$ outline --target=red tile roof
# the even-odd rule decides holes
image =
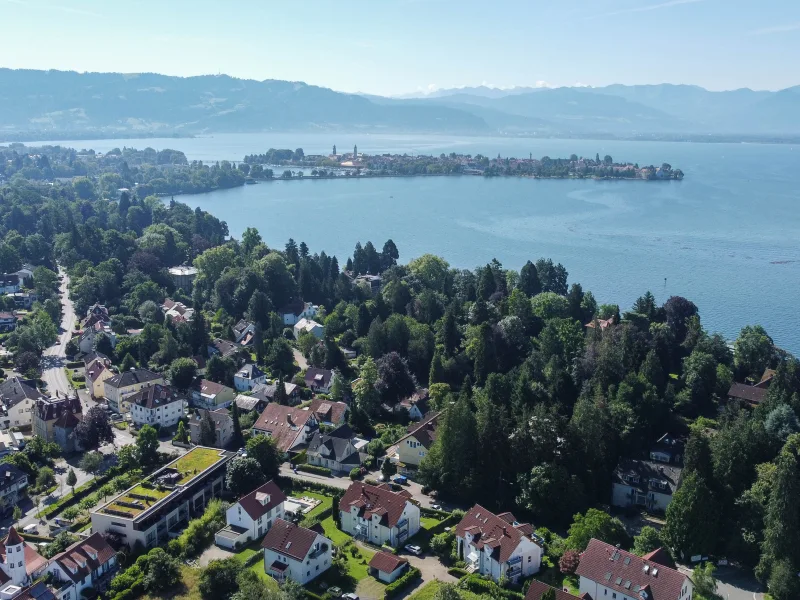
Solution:
[[[394,492],[388,487],[374,486],[359,482],[354,482],[349,487],[339,503],[340,510],[350,512],[352,507],[357,507],[360,516],[366,519],[372,519],[373,515],[378,515],[382,524],[392,528],[399,522],[411,495],[404,491],[400,492]]]
[[[78,542],[69,547],[63,552],[54,556],[52,560],[59,564],[69,577],[76,582],[81,580],[115,557],[116,553],[100,533],[96,533],[86,539]]]
[[[24,541],[15,528],[12,526],[10,529],[8,534],[3,542],[3,548],[7,545],[17,545],[23,543]]]
[[[278,448],[286,452],[292,447],[308,421],[313,418],[313,412],[306,410],[273,403],[270,403],[263,411],[254,425],[253,430],[257,432],[266,432],[274,439]]]
[[[31,544],[25,542],[13,526],[9,529],[9,533],[6,537],[0,544],[0,560],[6,562],[6,545],[13,545],[24,544],[24,555],[26,566],[26,571],[28,575],[32,575],[42,569],[48,561],[38,553]]]
[[[128,397],[127,401],[131,404],[135,404],[142,407],[152,410],[160,406],[165,406],[175,402],[181,402],[184,400],[183,396],[179,395],[175,389],[170,386],[161,384],[157,384],[144,388]]]
[[[681,595],[681,590],[689,578],[674,569],[650,561],[593,538],[582,555],[576,573],[612,590],[633,597],[638,597],[641,590],[649,590],[648,600],[677,600]]]
[[[667,551],[662,548],[658,548],[642,557],[644,560],[656,563],[671,568],[675,568],[675,564],[668,551]]]
[[[275,483],[271,480],[241,498],[239,503],[252,520],[256,520],[263,515],[286,500],[286,496]],[[266,496],[270,497],[267,500]]]
[[[528,590],[525,596],[525,600],[541,600],[542,596],[548,589],[555,589],[555,600],[576,600],[579,598],[590,600],[589,595],[585,593],[582,598],[556,588],[552,588],[548,585],[540,581],[533,579],[530,583]]]
[[[263,540],[261,546],[265,548],[300,561],[304,560],[308,554],[318,535],[316,532],[281,519],[277,519]]]
[[[456,527],[456,535],[463,539],[468,532],[472,537],[472,543],[479,551],[488,546],[497,560],[502,563],[507,561],[518,546],[523,537],[529,536],[532,528],[527,524],[514,524],[516,520],[513,514],[506,512],[498,516],[480,505],[476,505],[468,511]]]
[[[368,564],[368,566],[388,574],[392,573],[403,565],[408,564],[408,561],[404,558],[382,551],[378,551],[373,557]]]
[[[309,406],[309,410],[315,413],[317,419],[323,421],[341,425],[344,421],[344,417],[348,407],[344,402],[326,401],[319,399],[314,399]]]

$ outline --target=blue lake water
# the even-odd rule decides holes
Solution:
[[[338,256],[342,265],[357,241],[372,240],[379,248],[388,237],[396,242],[403,262],[426,252],[439,254],[456,267],[472,268],[496,258],[508,267],[518,269],[527,260],[546,256],[565,264],[573,281],[594,292],[598,302],[618,303],[625,311],[641,293],[651,290],[661,302],[671,295],[683,295],[698,304],[705,327],[733,339],[745,324],[762,323],[780,346],[800,355],[800,324],[794,304],[800,295],[800,147],[785,145],[716,144],[501,138],[427,137],[338,134],[240,134],[188,139],[119,140],[58,142],[63,145],[102,151],[121,145],[184,150],[190,160],[240,160],[245,154],[263,152],[272,147],[303,147],[306,153],[328,153],[335,142],[340,151],[349,151],[355,142],[363,153],[398,152],[433,154],[450,151],[508,156],[563,157],[573,153],[588,156],[611,154],[616,160],[653,164],[668,162],[687,174],[682,182],[536,180],[511,178],[449,177],[274,182],[180,198],[225,220],[236,237],[248,226],[257,226],[268,245],[281,248],[289,237]]]

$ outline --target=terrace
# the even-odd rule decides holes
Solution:
[[[220,450],[200,447],[196,447],[186,454],[174,461],[132,488],[121,493],[99,510],[106,514],[132,519],[138,516],[172,494],[178,486],[184,486],[190,484],[193,479],[204,472],[224,458]]]

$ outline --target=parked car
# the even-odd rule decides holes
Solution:
[[[351,600],[360,600],[358,595],[357,595],[353,593],[347,593],[342,595],[342,599]]]
[[[332,586],[334,587],[330,587],[327,591],[331,596],[338,598],[342,596],[342,589],[336,586]]]
[[[419,556],[422,554],[422,550],[420,546],[408,544],[403,548],[408,552],[417,556]]]
[[[431,507],[432,509],[437,510],[442,510],[442,506],[439,504],[432,504]]]
[[[395,483],[399,485],[407,485],[408,481],[407,477],[401,475],[397,475],[391,480]]]

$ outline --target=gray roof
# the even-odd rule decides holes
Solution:
[[[0,398],[7,407],[11,407],[26,399],[36,400],[48,397],[37,390],[33,381],[14,376],[16,377],[11,377],[0,385]]]
[[[122,388],[137,384],[156,380],[164,376],[146,369],[134,369],[113,376],[104,381],[105,384],[113,388]]]
[[[613,474],[613,483],[634,488],[643,493],[650,491],[670,495],[674,494],[680,484],[682,475],[682,468],[675,465],[653,461],[633,459],[621,459]]]
[[[0,491],[4,491],[8,487],[16,483],[27,476],[26,474],[17,467],[9,463],[2,463],[0,466]]]
[[[265,376],[265,373],[252,363],[248,363],[238,370],[236,374],[238,377],[252,380],[260,378]]]
[[[360,454],[351,444],[351,440],[354,434],[351,428],[347,425],[343,425],[327,434],[321,434],[319,431],[315,433],[308,447],[308,452],[313,453],[319,453],[323,446],[327,448],[331,454],[328,454],[337,462],[354,466],[358,466],[361,462]]]

